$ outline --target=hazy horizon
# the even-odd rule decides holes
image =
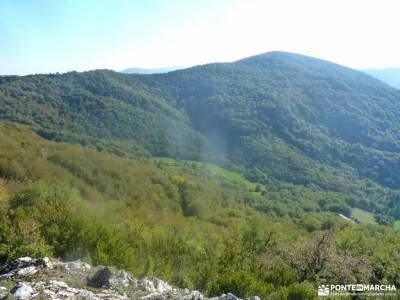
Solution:
[[[40,0],[36,1],[2,0],[0,4],[2,15],[0,19],[0,56],[0,75],[19,75],[107,69],[119,71],[129,68],[153,69],[174,66],[189,66],[215,62],[227,62],[270,51],[287,51],[316,57],[357,69],[400,68],[400,43],[394,41],[397,31],[397,12],[400,4],[393,0],[381,1],[326,1],[308,0],[299,2],[290,0],[279,1],[241,0],[201,1],[125,1],[79,1],[75,0],[61,1]]]

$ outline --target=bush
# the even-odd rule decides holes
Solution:
[[[305,282],[305,283],[294,284],[290,286],[289,285],[287,299],[290,300],[308,300],[315,299],[317,295],[317,290],[309,283]]]
[[[336,226],[336,224],[334,220],[331,219],[327,219],[323,221],[321,225],[321,230],[334,230]]]

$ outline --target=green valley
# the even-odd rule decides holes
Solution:
[[[22,256],[41,257],[45,255],[63,260],[81,259],[95,265],[108,265],[129,270],[136,276],[156,276],[182,288],[197,289],[210,296],[230,292],[242,298],[257,294],[263,299],[313,299],[317,285],[336,283],[400,284],[400,242],[397,221],[400,217],[400,95],[398,91],[363,73],[315,58],[284,52],[271,52],[228,63],[208,64],[161,74],[123,74],[108,70],[56,74],[0,77],[0,264]]]
[[[82,258],[93,264],[106,264],[128,269],[135,273],[158,276],[180,286],[200,289],[211,295],[231,291],[242,296],[257,294],[263,297],[284,297],[295,291],[304,295],[310,295],[311,283],[323,280],[339,280],[336,259],[345,259],[357,264],[356,270],[340,269],[340,276],[346,276],[347,280],[373,278],[378,282],[382,280],[397,280],[396,273],[374,274],[375,270],[381,268],[383,263],[396,265],[396,258],[389,254],[385,241],[393,240],[397,234],[385,226],[369,228],[358,225],[352,225],[330,212],[319,212],[318,202],[312,203],[317,193],[288,186],[260,194],[249,191],[248,186],[236,183],[238,173],[229,172],[213,165],[165,159],[143,160],[103,153],[76,145],[46,141],[21,125],[1,124],[0,172],[9,195],[7,204],[1,206],[0,247],[0,261],[4,262],[23,255],[41,256],[47,255],[68,259]],[[325,261],[322,266],[316,261],[310,267],[311,249],[324,256]],[[335,196],[324,192],[325,200]],[[391,243],[391,247],[400,248],[400,243]],[[324,279],[318,279],[323,273]]]

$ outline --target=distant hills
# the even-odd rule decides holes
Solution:
[[[385,69],[367,69],[363,70],[363,71],[376,78],[390,85],[395,88],[400,89],[400,68],[387,68]]]
[[[391,188],[400,188],[400,95],[397,90],[361,72],[319,59],[286,52],[271,52],[228,63],[215,63],[162,74],[147,75],[119,73],[107,70],[100,70],[80,73],[74,72],[58,75],[36,75],[20,77],[0,77],[0,119],[29,125],[45,138],[57,141],[74,142],[121,154],[148,156],[165,156],[180,159],[215,162],[233,168],[241,168],[252,181],[264,183],[281,182],[318,188],[347,194],[354,193],[353,205],[358,201],[365,201],[360,180],[367,180]],[[367,205],[378,205],[371,200]]]
[[[186,67],[180,66],[169,66],[171,67],[155,68],[128,68],[121,71],[121,73],[132,74],[154,74],[165,73],[177,70],[183,69]]]

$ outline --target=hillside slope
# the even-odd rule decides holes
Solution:
[[[317,188],[275,183],[250,190],[242,177],[238,183],[236,176],[223,176],[215,173],[211,165],[195,162],[160,159],[148,160],[119,156],[76,145],[45,140],[24,126],[0,122],[0,182],[3,192],[0,201],[0,265],[28,255],[37,258],[47,256],[68,261],[80,259],[93,265],[107,265],[132,272],[136,278],[155,276],[180,288],[197,289],[207,297],[230,292],[241,298],[259,295],[261,299],[312,299],[316,294],[316,287],[321,284],[368,282],[379,284],[399,282],[400,250],[399,234],[387,226],[354,224],[337,215],[347,210],[346,195]],[[71,296],[85,294],[89,297],[123,295],[130,292],[142,294],[147,291],[133,286],[103,292],[88,287],[84,279],[95,274],[90,271],[79,274],[80,270],[72,270],[76,264],[61,263],[53,270],[42,270],[31,276],[14,278],[15,273],[8,267],[0,269],[0,295],[28,293],[51,293],[68,292]],[[22,271],[26,275],[37,269],[28,267]],[[386,193],[382,189],[376,196],[380,200]],[[45,261],[34,262],[37,268]],[[70,273],[63,275],[65,265]],[[169,292],[187,293],[181,289]],[[367,185],[370,193],[373,186]],[[22,263],[30,260],[23,257]]]
[[[213,64],[176,72],[167,76],[145,77],[136,77],[134,83],[138,82],[146,84],[150,90],[157,90],[172,103],[177,102],[177,107],[184,107],[195,128],[206,136],[211,143],[209,153],[226,151],[231,160],[242,163],[249,167],[256,167],[280,180],[304,184],[312,182],[319,184],[320,170],[325,165],[336,167],[343,163],[355,169],[359,175],[371,178],[389,186],[399,186],[398,160],[399,142],[399,93],[376,80],[362,73],[317,59],[286,53],[277,52],[253,57],[230,64]]]
[[[146,75],[129,75],[106,71],[97,71],[56,75],[40,75],[21,77],[2,77],[0,81],[1,119],[30,125],[47,138],[95,145],[99,149],[112,150],[117,153],[164,156],[197,160],[216,161],[223,164],[235,164],[247,169],[257,168],[260,172],[259,181],[275,179],[284,182],[306,185],[315,184],[324,189],[335,190],[348,189],[345,182],[357,177],[367,178],[389,187],[400,188],[400,95],[397,91],[363,73],[321,60],[291,53],[271,52],[231,63],[211,64],[163,74]]]

